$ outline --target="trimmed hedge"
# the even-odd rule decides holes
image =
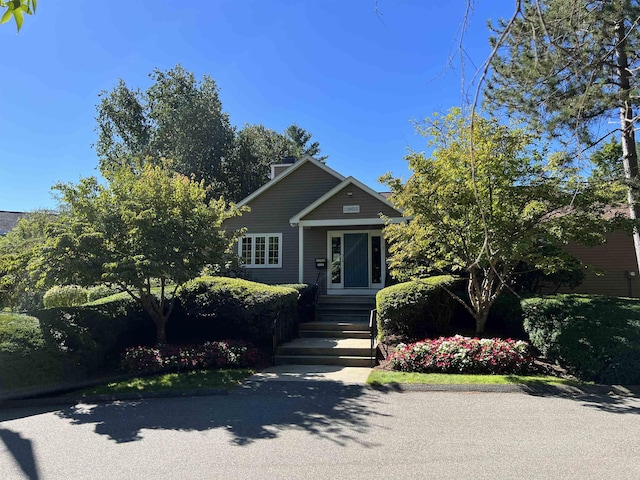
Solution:
[[[87,290],[81,286],[75,285],[64,285],[62,286],[55,286],[50,289],[44,294],[43,301],[45,308],[66,307],[78,306],[87,303],[88,299]]]
[[[52,308],[39,311],[34,314],[39,320],[42,332],[46,341],[51,344],[57,344],[64,352],[66,359],[81,376],[88,376],[117,367],[120,354],[127,347],[143,344],[153,344],[155,337],[155,329],[152,321],[140,306],[125,294],[117,294],[80,307]]]
[[[406,339],[420,339],[448,333],[451,318],[455,309],[455,301],[442,287],[456,288],[457,279],[448,275],[443,275],[397,284],[380,290],[376,296],[376,302],[379,340],[389,336],[396,336]]]
[[[87,289],[87,302],[93,302],[100,299],[108,297],[117,293],[119,293],[119,290],[108,286],[104,284],[101,284]]]
[[[298,292],[298,322],[310,321],[314,318],[316,305],[316,301],[317,285],[305,284],[281,284],[280,287],[293,288]]]
[[[525,299],[522,303],[525,330],[528,334],[532,344],[547,358],[562,365],[575,375],[584,380],[608,383],[640,384],[640,300],[625,298],[567,294]]]
[[[184,285],[178,292],[179,305],[174,318],[170,319],[168,326],[168,336],[174,341],[208,340],[241,339],[261,346],[270,345],[273,321],[278,316],[284,323],[297,323],[298,293],[295,289],[281,286],[272,286],[236,278],[203,276],[193,280]]]
[[[56,344],[46,342],[37,318],[30,316],[18,314],[0,314],[0,392],[40,385],[56,384],[61,382],[65,375],[65,366],[63,353]]]

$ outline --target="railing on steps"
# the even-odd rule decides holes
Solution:
[[[371,367],[375,367],[377,358],[375,348],[375,340],[377,336],[377,311],[378,310],[374,309],[370,311],[369,321],[370,341],[370,349]]]

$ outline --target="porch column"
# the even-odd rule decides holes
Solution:
[[[304,233],[303,226],[299,224],[298,226],[299,230],[299,256],[298,263],[299,261],[298,268],[298,283],[303,283],[304,273]]]

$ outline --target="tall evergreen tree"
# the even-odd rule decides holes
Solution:
[[[292,142],[294,149],[294,156],[299,158],[307,155],[315,158],[320,161],[325,162],[328,156],[319,156],[321,150],[319,142],[315,142],[309,143],[313,135],[294,123],[285,130],[284,135]]]
[[[491,39],[499,53],[493,58],[492,71],[484,92],[487,108],[503,107],[511,115],[525,118],[537,131],[544,131],[566,142],[575,141],[579,150],[586,150],[614,133],[619,135],[622,154],[621,159],[628,187],[627,198],[632,219],[640,218],[637,188],[639,173],[634,128],[636,118],[634,113],[639,107],[638,84],[632,72],[638,72],[640,60],[640,2],[636,0],[517,0],[518,14],[514,22],[508,23],[502,20],[492,27],[497,35]],[[640,235],[636,230],[633,237],[640,269]],[[619,128],[613,128],[610,120],[617,111]]]

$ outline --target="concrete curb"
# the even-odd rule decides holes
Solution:
[[[506,385],[484,384],[372,384],[347,382],[331,379],[311,378],[291,380],[287,379],[257,378],[255,375],[247,378],[241,385],[229,388],[194,389],[179,391],[155,391],[140,393],[124,393],[109,395],[62,396],[75,390],[103,384],[107,382],[129,378],[124,376],[105,378],[72,386],[67,385],[53,389],[41,389],[22,392],[0,398],[0,408],[7,409],[34,407],[72,406],[81,403],[106,403],[120,401],[136,401],[149,399],[223,395],[227,395],[238,389],[250,390],[259,385],[271,384],[275,390],[279,383],[284,390],[286,384],[302,384],[313,385],[316,390],[321,390],[323,384],[328,387],[349,387],[360,386],[364,389],[368,389],[386,392],[447,392],[470,393],[519,393],[540,396],[580,397],[585,396],[640,397],[640,385],[631,386],[611,385],[568,385],[512,384]]]

